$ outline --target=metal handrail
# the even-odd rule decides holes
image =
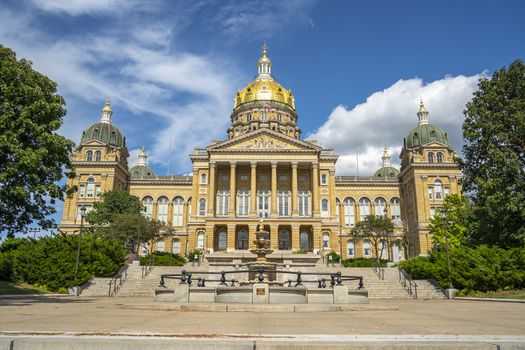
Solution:
[[[265,278],[265,273],[286,274],[296,275],[295,280],[289,279],[284,283],[288,283],[288,287],[295,287],[304,286],[304,283],[316,283],[318,288],[327,288],[327,281],[331,287],[338,285],[343,285],[343,281],[355,281],[359,280],[359,289],[364,288],[363,277],[359,276],[342,275],[341,272],[333,273],[304,273],[300,271],[272,270],[259,269],[255,270],[246,269],[248,270],[236,270],[216,272],[202,271],[189,271],[184,270],[179,274],[162,274],[160,280],[159,287],[165,287],[165,279],[169,279],[180,280],[180,283],[185,283],[191,286],[194,280],[197,279],[197,287],[205,287],[206,282],[220,282],[219,285],[224,286],[228,286],[228,282],[233,288],[236,284],[240,284],[240,280],[228,279],[225,275],[232,274],[243,274],[256,273],[259,282],[263,282]],[[194,278],[195,275],[221,275],[220,279],[213,279],[201,277]],[[302,276],[314,276],[323,277],[315,281],[304,281]],[[323,276],[330,277],[325,278]]]
[[[385,271],[384,267],[381,266],[381,262],[375,261],[373,263],[373,270],[379,278],[379,279],[384,280],[384,271]]]
[[[147,261],[146,260],[146,264],[141,267],[142,278],[146,278],[148,276],[152,269],[154,265],[155,261],[155,255],[150,255]]]
[[[108,296],[110,297],[115,295],[120,289],[124,283],[127,279],[127,273],[128,265],[124,265],[117,273],[108,283],[109,290],[108,291]]]
[[[417,299],[417,285],[416,283],[404,269],[400,268],[398,268],[399,276],[399,280],[402,285],[407,292],[412,298]]]

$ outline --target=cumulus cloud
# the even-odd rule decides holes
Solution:
[[[32,3],[42,10],[51,12],[62,13],[66,13],[70,15],[76,15],[118,10],[129,6],[131,1],[127,0],[51,0],[32,0]]]
[[[447,76],[442,79],[427,83],[419,78],[400,80],[382,91],[375,92],[362,103],[352,108],[342,105],[335,107],[325,123],[309,137],[315,139],[325,147],[333,147],[340,156],[337,166],[339,174],[355,175],[357,171],[357,163],[355,159],[359,158],[359,175],[371,175],[382,163],[381,159],[382,151],[385,145],[389,148],[392,158],[392,163],[399,167],[399,154],[403,143],[403,139],[410,129],[416,126],[419,101],[421,96],[429,113],[429,120],[448,132],[449,139],[456,150],[460,152],[462,144],[462,132],[463,112],[466,103],[470,100],[479,80],[485,73],[471,76]]]

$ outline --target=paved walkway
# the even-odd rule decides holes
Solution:
[[[458,341],[464,345],[477,341],[492,345],[501,341],[520,345],[513,348],[525,348],[525,304],[452,300],[371,300],[369,305],[352,305],[347,311],[327,312],[286,312],[286,308],[278,312],[241,312],[189,311],[181,310],[179,304],[165,303],[155,303],[148,298],[36,297],[32,298],[0,299],[0,346],[9,339],[35,337],[32,344],[45,342],[38,337],[54,337],[53,341],[71,344],[67,337],[73,337],[80,343],[86,337],[96,339],[109,335],[108,342],[116,341],[117,337],[134,338],[138,341],[144,336],[154,336],[159,341],[167,337],[181,339],[209,339],[209,343],[200,343],[201,347],[230,339],[257,341],[260,345],[271,340],[292,342],[300,340],[315,345],[349,342],[366,342],[375,346],[393,344],[392,341],[413,343],[427,341],[440,348],[444,340],[450,345]],[[5,349],[21,349],[22,341],[17,347],[7,342]],[[56,342],[51,348],[59,348]]]

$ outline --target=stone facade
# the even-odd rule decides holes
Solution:
[[[335,251],[345,257],[372,257],[371,243],[352,239],[352,228],[366,215],[387,215],[397,224],[396,235],[400,238],[405,237],[403,245],[390,242],[387,256],[394,261],[408,256],[425,255],[431,247],[431,240],[428,236],[428,224],[431,216],[440,209],[447,194],[460,192],[460,173],[454,161],[455,154],[442,130],[436,127],[429,129],[428,115],[422,102],[418,113],[419,123],[409,134],[411,138],[401,153],[402,163],[401,172],[391,166],[387,149],[383,155],[383,167],[372,176],[336,176],[335,167],[338,158],[333,149],[327,149],[313,141],[301,140],[293,94],[272,79],[270,61],[265,50],[258,64],[259,74],[252,83],[236,94],[231,127],[227,130],[228,140],[211,142],[208,147],[195,150],[191,157],[193,168],[192,176],[157,176],[147,167],[145,151],[141,152],[139,164],[128,171],[127,162],[128,153],[123,135],[116,143],[97,137],[97,127],[90,127],[75,152],[73,161],[78,176],[69,183],[79,187],[79,192],[66,200],[61,229],[67,232],[78,232],[80,221],[79,209],[83,205],[90,207],[105,190],[123,189],[140,198],[144,205],[144,215],[163,221],[175,229],[174,236],[161,242],[152,242],[149,248],[183,254],[198,248],[210,253],[222,251],[243,253],[252,248],[258,223],[263,218],[265,227],[270,233],[272,249],[286,251],[302,250],[319,254]],[[111,123],[111,109],[107,101],[100,123]],[[423,137],[419,136],[426,130],[431,130]]]

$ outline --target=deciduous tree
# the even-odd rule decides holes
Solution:
[[[463,185],[466,192],[471,195],[476,208],[476,217],[479,224],[476,237],[481,243],[494,244],[502,246],[525,246],[525,64],[518,60],[494,73],[491,79],[481,78],[473,99],[467,105],[463,127],[463,133],[466,143],[463,149],[465,158],[461,165],[464,176]]]
[[[33,70],[29,61],[23,59],[17,60],[13,51],[0,45],[0,231],[7,231],[10,236],[19,231],[23,231],[25,227],[34,222],[46,229],[56,226],[50,215],[56,212],[55,208],[57,199],[62,199],[64,195],[72,193],[74,189],[60,182],[65,175],[70,177],[74,176],[70,159],[74,143],[55,132],[61,125],[66,112],[63,107],[65,103],[63,98],[56,94],[57,85],[47,77]]]

